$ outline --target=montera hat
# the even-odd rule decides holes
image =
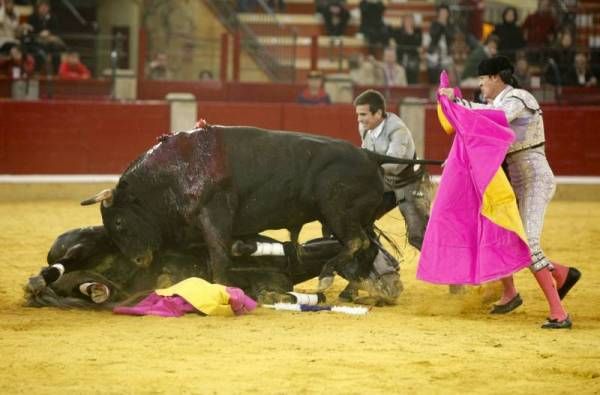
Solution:
[[[489,58],[481,61],[478,66],[478,75],[495,75],[499,73],[504,70],[508,70],[512,73],[515,71],[509,59],[503,56],[498,56],[496,57]]]

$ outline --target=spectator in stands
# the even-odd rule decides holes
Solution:
[[[150,63],[147,74],[149,79],[158,80],[167,80],[172,78],[172,74],[168,66],[168,58],[166,53],[162,52],[158,52]]]
[[[515,71],[514,76],[518,83],[521,88],[526,89],[531,89],[531,74],[529,64],[526,56],[523,51],[518,51],[515,56],[516,56]]]
[[[392,30],[392,36],[396,44],[396,53],[398,61],[405,69],[408,84],[415,84],[419,82],[420,63],[422,44],[422,31],[420,27],[415,26],[414,16],[411,14],[405,14],[402,19],[402,26],[398,29]]]
[[[57,35],[59,25],[57,20],[52,13],[49,0],[37,0],[34,11],[28,18],[27,25],[34,37],[29,48],[28,47],[26,52],[33,53],[40,65],[44,63],[48,66],[52,66],[52,70],[45,70],[53,73],[57,70],[60,63],[60,53],[65,49],[65,45],[61,38]],[[51,64],[46,63],[43,55],[50,57]]]
[[[35,63],[32,56],[24,54],[22,49],[19,45],[11,47],[9,56],[0,58],[0,66],[1,74],[13,80],[20,79],[25,79],[29,77],[34,73]]]
[[[388,87],[406,86],[407,84],[406,73],[404,67],[397,63],[396,49],[392,47],[389,47],[384,50],[383,57],[383,61],[378,63],[378,65],[381,69],[381,75],[383,78],[379,84]]]
[[[589,87],[598,85],[598,81],[591,71],[587,54],[583,52],[577,52],[572,65],[566,74],[564,85]]]
[[[462,31],[457,31],[454,36],[453,42],[450,51],[452,59],[452,63],[446,70],[448,73],[450,81],[453,85],[459,85],[463,73],[465,68],[466,62],[471,50],[468,44],[466,35]]]
[[[544,54],[540,52],[544,47],[549,45],[553,42],[557,26],[557,22],[552,12],[551,7],[550,0],[539,0],[537,11],[527,16],[522,26],[523,33],[528,46],[530,50],[530,61],[538,65],[544,58]]]
[[[481,42],[483,36],[484,14],[486,0],[455,0],[453,4],[458,6],[460,11],[461,29],[465,35],[468,43],[475,42]]]
[[[352,54],[348,60],[350,78],[355,85],[377,85],[382,80],[381,71],[372,55],[369,55],[367,59],[365,59],[363,54],[358,53],[356,54]]]
[[[386,7],[381,0],[361,0],[359,6],[361,17],[359,32],[362,33],[367,42],[368,42],[370,54],[374,55],[377,49],[386,47],[389,40],[389,34],[388,27],[385,25],[383,17]]]
[[[312,105],[326,104],[330,104],[331,102],[329,95],[326,92],[323,87],[323,75],[320,71],[316,70],[311,70],[308,75],[307,87],[301,92],[297,98],[297,102],[301,104]]]
[[[562,29],[558,34],[556,42],[548,52],[548,56],[552,59],[553,62],[548,62],[545,74],[546,80],[553,85],[559,85],[563,84],[567,73],[573,65],[576,51],[575,44],[571,30],[567,27]]]
[[[437,84],[442,69],[449,69],[452,64],[452,60],[450,52],[456,30],[455,26],[450,21],[450,11],[447,5],[443,4],[437,8],[436,18],[431,24],[429,33],[431,38],[426,55],[429,81],[430,83]]]
[[[485,59],[491,58],[497,55],[497,49],[499,40],[497,36],[491,35],[485,40],[484,44],[471,51],[466,61],[464,70],[461,79],[461,83],[468,79],[476,79],[475,86],[479,86],[478,75],[478,65]]]
[[[202,81],[213,81],[214,79],[213,73],[209,70],[205,70],[207,69],[200,71],[199,75],[199,79]]]
[[[511,6],[504,9],[502,16],[502,23],[496,25],[492,34],[498,37],[499,41],[498,46],[498,53],[507,57],[512,61],[516,61],[516,51],[523,49],[525,46],[525,39],[522,30],[516,23],[518,19],[518,14],[516,8]]]
[[[350,14],[344,0],[329,0],[317,9],[322,16],[325,24],[325,28],[327,36],[341,36],[345,35],[348,22],[350,18]]]
[[[16,35],[16,31],[19,24],[19,15],[14,7],[14,3],[13,0],[0,0],[0,53],[4,53],[8,54],[12,46],[17,45]]]
[[[65,53],[63,57],[63,60],[60,65],[58,74],[60,79],[69,80],[86,80],[91,78],[91,73],[89,69],[81,62],[78,52],[70,50]]]

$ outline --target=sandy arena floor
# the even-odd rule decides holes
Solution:
[[[23,283],[44,264],[47,250],[57,235],[68,229],[101,222],[98,208],[81,208],[75,200],[0,202],[0,265],[0,393],[54,394],[77,393],[210,394],[214,393],[293,394],[505,393],[515,394],[554,393],[575,394],[600,393],[600,264],[597,252],[600,241],[600,202],[555,202],[550,206],[543,241],[548,257],[576,266],[584,273],[581,281],[564,301],[575,323],[572,331],[546,331],[539,328],[548,311],[542,295],[529,271],[523,271],[515,278],[525,304],[509,316],[490,316],[487,312],[498,293],[497,286],[472,287],[462,296],[449,295],[447,287],[430,285],[414,280],[418,255],[407,246],[402,271],[405,290],[395,307],[374,308],[365,316],[358,317],[332,313],[293,313],[259,309],[248,317],[220,318],[191,315],[182,318],[132,317],[94,312],[21,308]],[[398,212],[384,218],[380,225],[401,241],[404,226]],[[334,303],[345,282],[338,278],[327,296]],[[303,233],[303,240],[316,234],[317,228],[309,225]],[[296,289],[308,289],[315,284],[308,283]]]

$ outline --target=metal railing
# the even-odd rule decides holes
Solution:
[[[263,0],[258,0],[259,5],[263,12],[255,15],[258,27],[252,27],[240,20],[236,11],[235,5],[228,1],[222,0],[204,0],[227,28],[232,32],[240,33],[240,43],[242,47],[262,69],[272,82],[291,82],[295,81],[296,50],[298,34],[294,28],[286,26],[279,21],[277,16]]]

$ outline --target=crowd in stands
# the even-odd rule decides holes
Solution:
[[[348,56],[348,75],[355,85],[369,85],[385,87],[395,87],[422,83],[437,84],[441,70],[447,70],[452,84],[470,88],[477,88],[479,84],[477,66],[482,60],[502,55],[512,60],[515,70],[515,77],[523,88],[539,88],[542,83],[565,86],[597,86],[600,73],[600,64],[591,64],[589,48],[576,47],[576,30],[573,17],[560,8],[551,0],[538,0],[537,9],[520,22],[517,8],[509,6],[504,9],[501,22],[486,31],[485,35],[481,38],[481,29],[477,32],[467,28],[471,25],[464,20],[454,23],[450,6],[443,4],[437,6],[435,15],[426,33],[421,25],[422,17],[411,13],[402,14],[400,26],[390,26],[385,23],[386,0],[361,0],[357,6],[360,18],[357,37],[363,37],[366,48],[365,53],[353,53]],[[315,0],[315,8],[323,22],[325,35],[336,37],[348,36],[347,30],[351,17],[351,11],[345,0]],[[298,102],[313,102],[299,99]]]
[[[31,14],[23,22],[16,8],[13,0],[0,0],[0,76],[11,79],[24,79],[33,77],[40,74],[47,75],[56,75],[61,79],[87,79],[91,78],[91,72],[81,61],[77,52],[69,49],[59,35],[59,23],[52,12],[49,0],[37,0]]]
[[[361,0],[358,5],[360,21],[357,36],[363,37],[369,57],[352,54],[348,59],[349,74],[356,83],[367,85],[402,86],[408,84],[427,83],[436,84],[442,69],[448,70],[452,84],[469,87],[477,85],[476,66],[481,60],[499,55],[507,56],[512,60],[520,80],[529,87],[543,82],[556,85],[596,86],[600,71],[600,65],[597,60],[592,63],[589,48],[576,48],[575,18],[552,0],[538,0],[538,7],[520,23],[517,8],[507,6],[502,14],[502,21],[483,37],[479,38],[480,31],[469,30],[470,24],[462,20],[460,24],[454,22],[450,6],[441,3],[436,9],[436,14],[425,34],[421,25],[422,16],[409,13],[402,16],[400,26],[390,26],[385,23],[386,0]],[[315,6],[323,21],[325,34],[337,37],[348,35],[347,28],[352,15],[346,0],[316,0]],[[421,74],[421,70],[427,70],[426,76]],[[392,61],[392,50],[396,59]]]
[[[516,7],[509,6],[504,9],[501,20],[482,36],[464,16],[464,10],[438,2],[433,18],[427,26],[421,13],[403,12],[392,27],[385,20],[390,0],[361,0],[356,7],[345,0],[315,0],[314,9],[323,24],[323,33],[335,40],[352,35],[363,40],[364,48],[347,56],[348,75],[355,84],[399,87],[414,84],[437,84],[441,70],[447,70],[452,84],[465,87],[477,87],[477,66],[481,60],[499,55],[507,56],[513,61],[516,77],[525,88],[535,88],[544,83],[563,86],[597,86],[600,75],[600,50],[593,59],[589,48],[578,46],[575,18],[557,4],[557,0],[538,0],[538,8],[521,20]],[[19,15],[13,0],[0,0],[0,76],[10,79],[30,78],[36,75],[55,75],[62,79],[89,79],[93,75],[76,52],[67,46],[60,35],[60,25],[52,11],[49,0],[37,0],[30,15],[25,18]],[[146,66],[146,78],[158,80],[174,79],[166,52],[156,52]],[[261,11],[266,4],[278,13],[286,12],[286,2],[282,0],[231,0],[239,12]],[[324,100],[319,92],[323,82],[322,74],[313,84],[310,80],[305,92],[309,102],[318,97],[317,103]],[[215,80],[210,70],[204,70],[197,74],[200,81]],[[358,30],[351,28],[356,23]]]

